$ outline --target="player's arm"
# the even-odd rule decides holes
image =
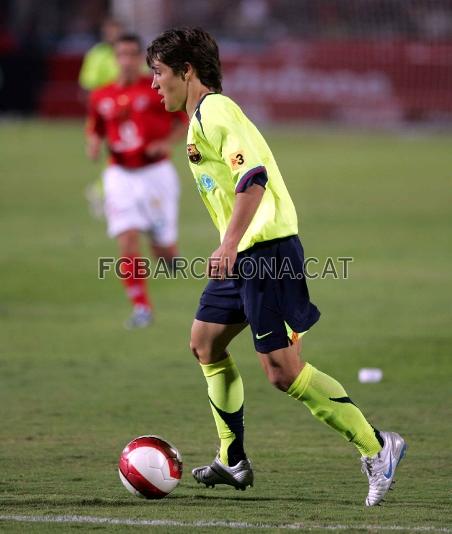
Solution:
[[[90,96],[88,108],[88,115],[85,132],[86,142],[86,155],[90,160],[95,161],[98,159],[104,135],[104,127],[105,127],[103,119],[97,111],[93,92]]]
[[[207,119],[204,125],[206,136],[215,148],[223,161],[229,167],[235,190],[235,199],[231,219],[227,228],[221,245],[212,255],[211,263],[217,267],[217,273],[211,271],[213,275],[223,277],[227,274],[231,274],[237,255],[239,243],[250,225],[263,197],[268,178],[266,169],[260,153],[255,147],[255,143],[245,132],[239,119],[233,109],[221,108],[213,108],[205,114]],[[212,122],[208,120],[210,115],[215,118]]]
[[[100,153],[102,138],[94,133],[90,133],[92,134],[87,134],[86,139],[86,154],[88,158],[92,161],[96,161],[98,158]]]
[[[236,194],[232,215],[221,245],[211,256],[209,263],[209,275],[213,277],[225,278],[226,274],[231,275],[233,267],[237,257],[238,246],[241,240],[249,226],[259,206],[265,191],[264,187],[257,183],[253,183],[242,192]]]
[[[150,157],[158,157],[163,155],[168,157],[170,154],[172,146],[181,140],[186,137],[188,124],[186,113],[173,113],[173,122],[171,131],[168,137],[164,139],[152,141],[146,148],[146,154]]]

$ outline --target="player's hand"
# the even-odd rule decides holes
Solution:
[[[167,141],[163,140],[157,140],[152,142],[146,147],[145,152],[148,157],[152,158],[165,157],[169,157],[171,149],[170,145]]]
[[[231,276],[233,273],[233,268],[237,258],[237,247],[229,246],[226,244],[222,244],[217,250],[212,253],[208,261],[207,270],[207,274],[209,278],[212,278],[224,280],[227,276]]]

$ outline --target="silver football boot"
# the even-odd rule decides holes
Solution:
[[[253,486],[254,477],[250,461],[248,459],[242,460],[234,466],[227,466],[222,463],[217,456],[211,465],[194,468],[192,471],[192,475],[198,483],[204,483],[208,487],[213,487],[218,484],[224,484],[229,485],[241,490],[245,490],[247,486]]]
[[[373,457],[361,457],[362,468],[362,472],[367,475],[369,482],[369,491],[365,501],[366,506],[374,506],[380,504],[393,483],[395,483],[394,476],[397,466],[406,454],[407,446],[404,440],[399,434],[392,432],[379,432],[384,441],[383,449],[379,453]]]
[[[152,324],[153,320],[153,316],[152,312],[148,307],[144,306],[137,305],[135,306],[129,319],[125,320],[124,326],[127,330],[131,330],[140,328],[144,328]]]

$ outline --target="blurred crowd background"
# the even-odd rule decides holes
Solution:
[[[139,33],[146,44],[166,27],[196,25],[211,31],[220,43],[224,74],[224,91],[238,100],[254,118],[264,121],[315,120],[373,124],[428,123],[452,124],[452,0],[42,0],[0,0],[0,113],[9,115],[28,114],[50,117],[83,116],[85,106],[78,84],[79,72],[84,54],[103,38],[101,29],[106,20],[113,18],[126,30]]]

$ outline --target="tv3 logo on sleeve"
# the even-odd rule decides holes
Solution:
[[[245,162],[244,150],[240,150],[233,153],[229,156],[232,169],[235,170],[239,169]]]

